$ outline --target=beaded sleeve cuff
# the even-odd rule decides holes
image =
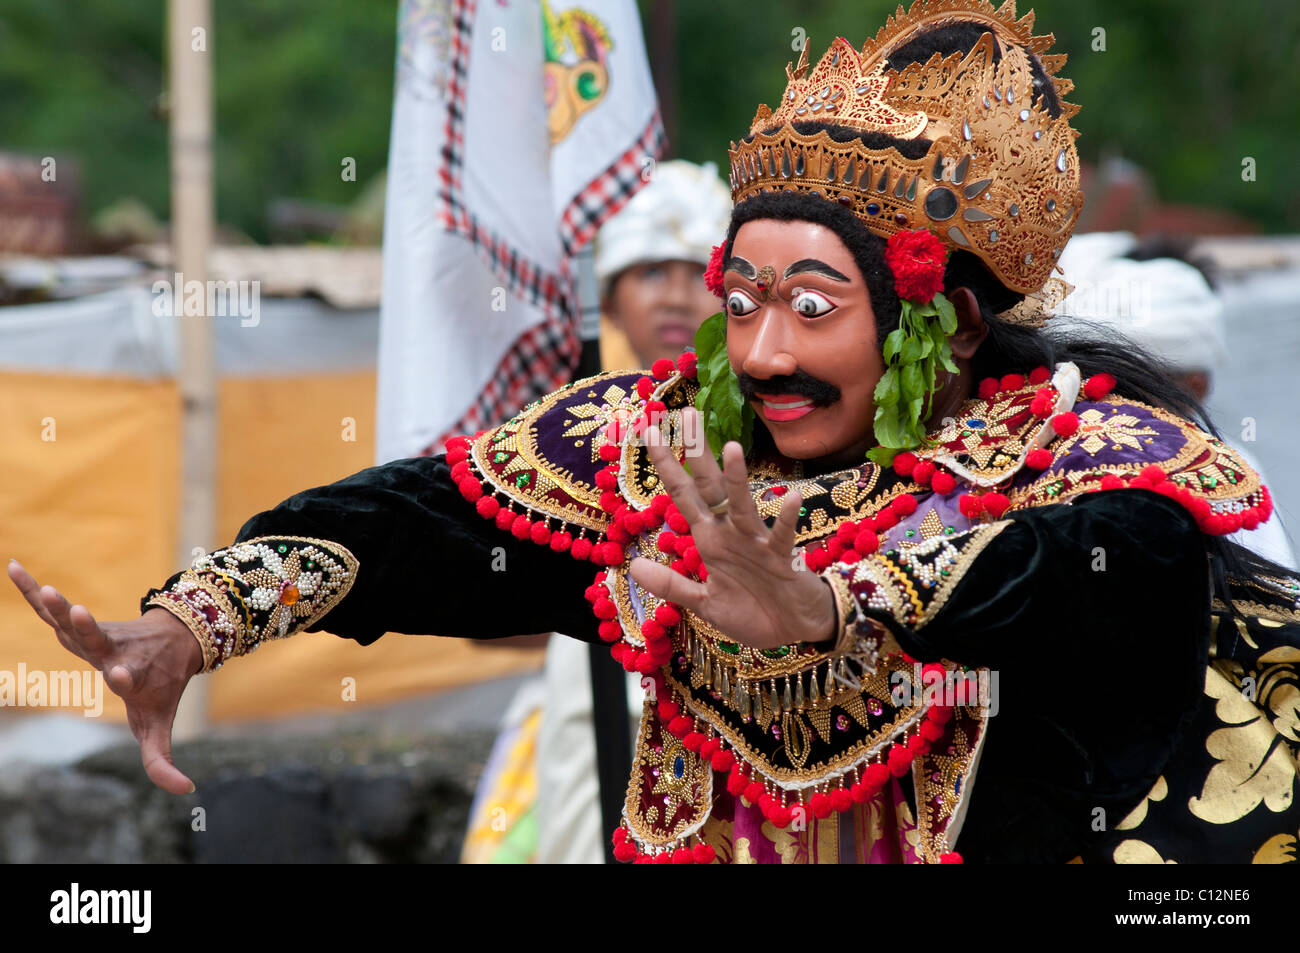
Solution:
[[[978,555],[1012,521],[1002,520],[949,536],[935,536],[917,543],[902,543],[895,549],[866,556],[853,563],[835,563],[822,573],[836,593],[841,623],[835,651],[845,652],[873,639],[878,643],[883,636],[880,624],[870,618],[886,615],[899,625],[912,630],[919,630],[938,613]],[[867,634],[870,629],[876,630],[875,636]]]
[[[169,611],[188,627],[202,647],[204,662],[202,672],[213,672],[231,657],[248,654],[266,640],[287,637],[316,623],[345,597],[354,582],[359,563],[349,550],[337,543],[300,537],[260,537],[229,546],[195,560],[191,567],[171,577],[162,589],[151,589],[141,601],[141,610],[156,606]]]

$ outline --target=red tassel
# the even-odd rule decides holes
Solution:
[[[692,731],[683,737],[682,744],[687,750],[694,752],[698,752],[706,739],[704,735],[697,731]]]
[[[735,763],[735,758],[731,751],[724,749],[720,749],[714,753],[711,760],[714,770],[719,771],[727,771],[731,769]]]
[[[694,858],[690,849],[683,847],[672,852],[671,860],[672,864],[677,865],[690,864],[694,863]]]
[[[963,516],[973,520],[979,517],[982,513],[984,508],[982,503],[980,497],[972,494],[965,494],[959,500],[959,509]]]
[[[721,746],[721,742],[716,738],[708,738],[700,745],[698,753],[702,759],[711,761],[714,754]]]
[[[601,459],[607,461],[614,461],[618,460],[621,454],[621,448],[615,443],[607,442],[600,447],[598,453]]]
[[[498,529],[503,530],[509,530],[518,514],[507,508],[500,508],[495,517],[495,523]]]
[[[483,518],[494,518],[500,509],[500,502],[493,496],[483,496],[476,502],[476,510]]]
[[[1030,384],[1042,384],[1050,379],[1051,373],[1047,367],[1043,366],[1039,366],[1031,372],[1028,379]]]
[[[1056,415],[1050,419],[1053,429],[1058,436],[1063,437],[1068,437],[1073,435],[1077,431],[1079,424],[1079,419],[1076,413],[1068,411]]]
[[[888,757],[888,770],[895,777],[902,777],[909,769],[914,758],[912,753],[903,745],[896,743],[890,749]]]
[[[1018,390],[1025,386],[1025,380],[1023,376],[1018,374],[1008,374],[1001,378],[999,385],[999,391],[1005,391]]]
[[[697,375],[697,355],[693,352],[684,352],[677,358],[677,366],[679,371],[685,376],[689,378],[695,378]]]
[[[897,514],[890,508],[885,508],[875,515],[875,520],[876,528],[880,531],[886,531],[897,525],[899,520]]]
[[[764,786],[759,781],[750,781],[743,791],[743,795],[746,801],[753,806],[758,806],[762,798],[767,796]]]
[[[915,513],[918,506],[916,499],[909,494],[903,494],[891,500],[890,508],[901,517],[906,517]]]
[[[681,614],[678,608],[670,603],[664,603],[657,608],[654,615],[655,620],[667,628],[671,628],[677,625],[681,620]]]
[[[892,464],[893,468],[898,475],[904,477],[910,476],[918,462],[916,455],[909,451],[903,451],[895,456]]]
[[[1033,469],[1040,470],[1044,470],[1050,466],[1053,461],[1053,457],[1052,453],[1044,448],[1035,448],[1026,455],[1026,465]]]
[[[679,715],[669,721],[668,726],[670,733],[679,738],[684,738],[693,729],[693,719],[685,715]]]
[[[872,796],[880,791],[889,780],[890,772],[886,765],[878,763],[873,763],[866,768],[863,773],[863,783]]]
[[[643,376],[638,379],[636,386],[636,391],[640,399],[644,400],[648,399],[655,386],[654,381],[649,377]]]
[[[544,522],[538,522],[533,524],[530,532],[530,537],[533,543],[540,545],[545,545],[549,543],[551,538],[552,532]]]
[[[952,493],[956,486],[956,481],[954,477],[946,471],[938,471],[931,480],[931,488],[942,497]]]
[[[734,797],[739,797],[743,794],[748,783],[748,777],[739,770],[733,769],[729,775],[726,786],[729,793]]]
[[[1109,373],[1101,372],[1090,377],[1084,384],[1082,389],[1085,397],[1090,400],[1095,401],[1099,400],[1106,396],[1116,385],[1116,378]]]
[[[652,364],[651,371],[653,377],[660,380],[666,379],[673,374],[676,368],[674,362],[670,359],[666,358],[662,358],[657,360]]]
[[[607,597],[602,597],[597,599],[593,605],[593,614],[598,618],[604,620],[614,620],[617,616],[617,608],[614,602]]]
[[[860,554],[864,556],[869,555],[877,550],[879,545],[879,537],[875,532],[868,530],[864,530],[857,535],[853,541],[853,548]]]
[[[656,864],[668,864],[672,863],[672,857],[670,853],[665,851],[655,855],[652,862]]]
[[[979,398],[987,401],[996,395],[999,390],[999,381],[995,378],[986,378],[979,383],[978,394]]]
[[[622,629],[620,623],[614,620],[607,620],[601,622],[598,627],[598,634],[603,641],[612,643],[618,640],[622,637]]]
[[[625,863],[630,862],[637,857],[638,851],[635,845],[625,841],[615,845],[613,852],[616,860]]]
[[[841,813],[852,809],[853,805],[853,800],[848,790],[840,788],[831,792],[830,797],[831,805],[834,811]]]
[[[997,519],[1006,511],[1010,504],[1010,500],[1004,494],[997,492],[990,492],[984,494],[981,498],[984,509],[992,518]]]
[[[937,469],[933,463],[927,460],[924,460],[917,463],[917,465],[913,468],[912,477],[914,481],[924,486],[929,484]]]
[[[939,863],[944,864],[962,864],[964,862],[960,853],[954,852],[949,852],[941,855]]]
[[[715,852],[713,847],[704,843],[693,846],[692,851],[693,857],[695,864],[707,864],[712,863],[715,857]]]
[[[1160,483],[1166,479],[1165,471],[1158,464],[1150,464],[1142,469],[1140,473],[1141,477],[1149,481],[1153,486]]]
[[[460,491],[462,495],[467,501],[475,503],[482,497],[483,493],[482,487],[478,480],[471,476],[466,476],[458,485]]]

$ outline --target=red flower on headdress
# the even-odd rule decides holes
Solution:
[[[926,228],[913,231],[895,233],[887,242],[884,257],[894,277],[896,292],[899,298],[918,304],[927,304],[942,290],[947,247]]]
[[[713,247],[710,259],[704,273],[704,280],[707,288],[721,299],[724,295],[723,288],[723,257],[725,241]]]

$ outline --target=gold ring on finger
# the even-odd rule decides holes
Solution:
[[[715,515],[724,515],[728,510],[730,502],[729,498],[724,498],[718,503],[710,505],[709,508],[710,512]]]

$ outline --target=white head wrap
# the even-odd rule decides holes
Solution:
[[[1096,333],[1110,327],[1180,371],[1214,371],[1226,364],[1227,352],[1222,302],[1196,267],[1175,259],[1161,258],[1139,261],[1124,258],[1138,243],[1130,232],[1076,234],[1070,239],[1059,261],[1065,281],[1076,287],[1056,308],[1048,329]],[[1073,317],[1087,323],[1082,327]]]
[[[658,162],[651,181],[633,196],[624,208],[601,227],[596,238],[594,264],[602,298],[608,293],[610,282],[624,269],[643,262],[685,260],[707,264],[714,246],[725,239],[732,207],[729,190],[718,177],[716,164],[710,162],[700,165],[681,160]]]

